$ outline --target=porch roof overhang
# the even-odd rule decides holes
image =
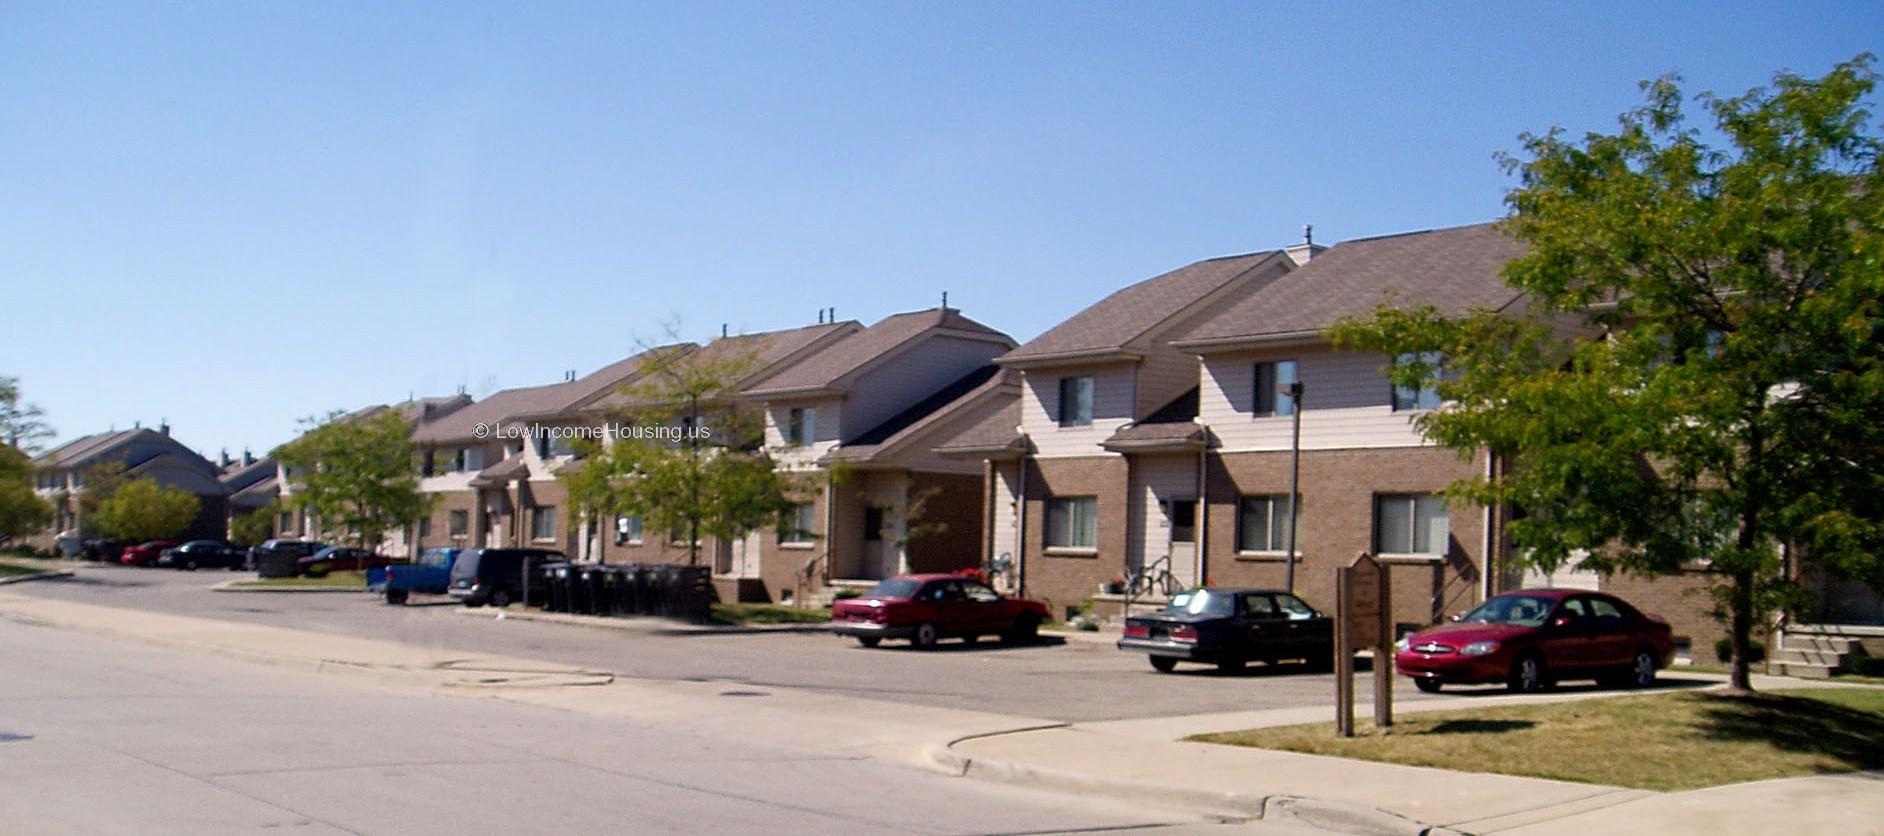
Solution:
[[[1110,452],[1125,453],[1182,452],[1203,450],[1207,441],[1207,434],[1203,426],[1194,422],[1185,422],[1129,425],[1118,430],[1100,445]]]

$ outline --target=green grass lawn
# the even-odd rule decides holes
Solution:
[[[1742,697],[1713,693],[1664,694],[1403,715],[1383,734],[1360,717],[1354,739],[1336,738],[1333,722],[1195,736],[1194,740],[1466,771],[1497,773],[1665,791],[1690,789],[1774,778],[1884,768],[1884,689],[1853,688],[1761,693]]]
[[[42,568],[10,562],[0,561],[0,578],[38,574],[48,571]]]
[[[284,578],[252,579],[234,582],[231,586],[243,588],[345,588],[364,589],[365,581],[363,573],[347,571],[330,573],[322,577],[307,576]]]
[[[717,603],[712,605],[711,620],[719,623],[736,625],[757,624],[823,623],[831,620],[831,610],[827,608],[802,608],[772,604],[742,603]]]

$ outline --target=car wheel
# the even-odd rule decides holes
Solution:
[[[489,597],[489,603],[493,606],[500,608],[508,607],[511,602],[511,597],[508,589],[498,589],[493,591]]]
[[[874,636],[857,636],[857,640],[860,645],[865,648],[877,648],[880,642],[880,637]]]
[[[193,572],[198,570],[198,562],[193,559],[186,561],[183,567],[185,570]]]
[[[1009,631],[1003,635],[1004,641],[1011,644],[1032,643],[1038,639],[1039,622],[1038,617],[1032,614],[1025,614],[1018,618]]]
[[[1543,660],[1537,654],[1531,653],[1522,656],[1514,662],[1510,671],[1507,684],[1510,691],[1521,693],[1534,693],[1546,689],[1548,681]]]
[[[911,641],[914,647],[927,650],[935,647],[939,637],[938,631],[934,624],[928,623],[922,623],[915,628]]]
[[[1426,693],[1438,693],[1442,690],[1443,684],[1437,679],[1417,678],[1413,681],[1419,691]]]
[[[385,593],[386,603],[390,605],[402,605],[407,602],[409,593],[407,590],[397,590],[388,588]]]
[[[1653,686],[1657,669],[1656,654],[1644,647],[1636,652],[1626,683],[1627,687],[1634,688],[1643,688]]]
[[[1151,665],[1155,670],[1161,673],[1168,673],[1173,671],[1176,667],[1178,659],[1153,655],[1148,657]]]
[[[1220,660],[1216,664],[1218,671],[1224,673],[1236,673],[1244,670],[1248,660],[1240,657],[1233,657]]]

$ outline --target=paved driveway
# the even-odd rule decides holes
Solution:
[[[701,680],[825,691],[878,700],[1072,721],[1110,720],[1333,704],[1333,677],[1292,668],[1271,669],[1258,665],[1239,675],[1222,675],[1208,668],[1185,666],[1176,674],[1155,674],[1141,656],[1123,653],[1102,643],[1051,639],[1039,646],[1009,648],[985,642],[971,648],[950,641],[932,653],[894,645],[868,651],[849,641],[820,634],[662,635],[464,616],[454,603],[393,607],[365,594],[276,594],[211,592],[207,586],[236,576],[225,572],[183,572],[80,564],[76,577],[14,585],[14,593],[118,607],[394,640],[430,647],[533,658],[604,669],[627,678]],[[1410,687],[1398,687],[1396,701],[1429,699]],[[1359,693],[1371,687],[1362,674]]]

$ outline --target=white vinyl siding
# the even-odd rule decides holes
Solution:
[[[1132,418],[1135,386],[1134,370],[1130,363],[1116,363],[1100,366],[1087,366],[1066,369],[1034,369],[1026,372],[1022,395],[1022,427],[1036,448],[1038,457],[1115,455],[1099,447],[1103,441]],[[1058,425],[1059,403],[1059,378],[1071,375],[1090,375],[1094,382],[1093,423],[1086,427],[1062,427]]]
[[[1019,540],[1017,506],[1018,492],[1018,469],[1014,463],[1000,462],[995,465],[994,505],[992,520],[992,556],[1005,554],[1014,559],[1019,559]]]
[[[1294,418],[1284,415],[1259,416],[1255,414],[1256,363],[1273,360],[1296,359],[1298,375],[1305,388],[1301,421],[1301,443],[1304,450],[1423,447],[1432,445],[1420,436],[1406,413],[1395,413],[1391,405],[1391,387],[1383,371],[1389,360],[1383,355],[1328,349],[1300,355],[1247,353],[1214,354],[1206,357],[1200,400],[1200,415],[1219,442],[1220,452],[1289,451]]]
[[[1436,494],[1384,494],[1375,498],[1375,554],[1443,555],[1447,552],[1449,541],[1449,516],[1444,497]]]
[[[1096,548],[1097,538],[1097,498],[1089,496],[1056,498],[1048,500],[1046,528],[1044,535],[1044,544],[1047,548],[1088,550]]]
[[[835,435],[847,441],[874,429],[885,421],[993,360],[1008,350],[1004,343],[945,336],[936,336],[919,342],[891,358],[857,376],[844,400],[844,425]]]
[[[1196,356],[1161,347],[1140,360],[1136,372],[1134,418],[1141,419],[1161,408],[1189,390],[1199,385],[1199,364]]]
[[[1195,499],[1197,492],[1195,456],[1142,456],[1134,460],[1128,479],[1128,509],[1129,523],[1126,564],[1129,569],[1137,569],[1156,561],[1170,552],[1171,532],[1163,504],[1171,500]],[[1181,573],[1188,570],[1188,564],[1183,567],[1173,567],[1173,571]]]

